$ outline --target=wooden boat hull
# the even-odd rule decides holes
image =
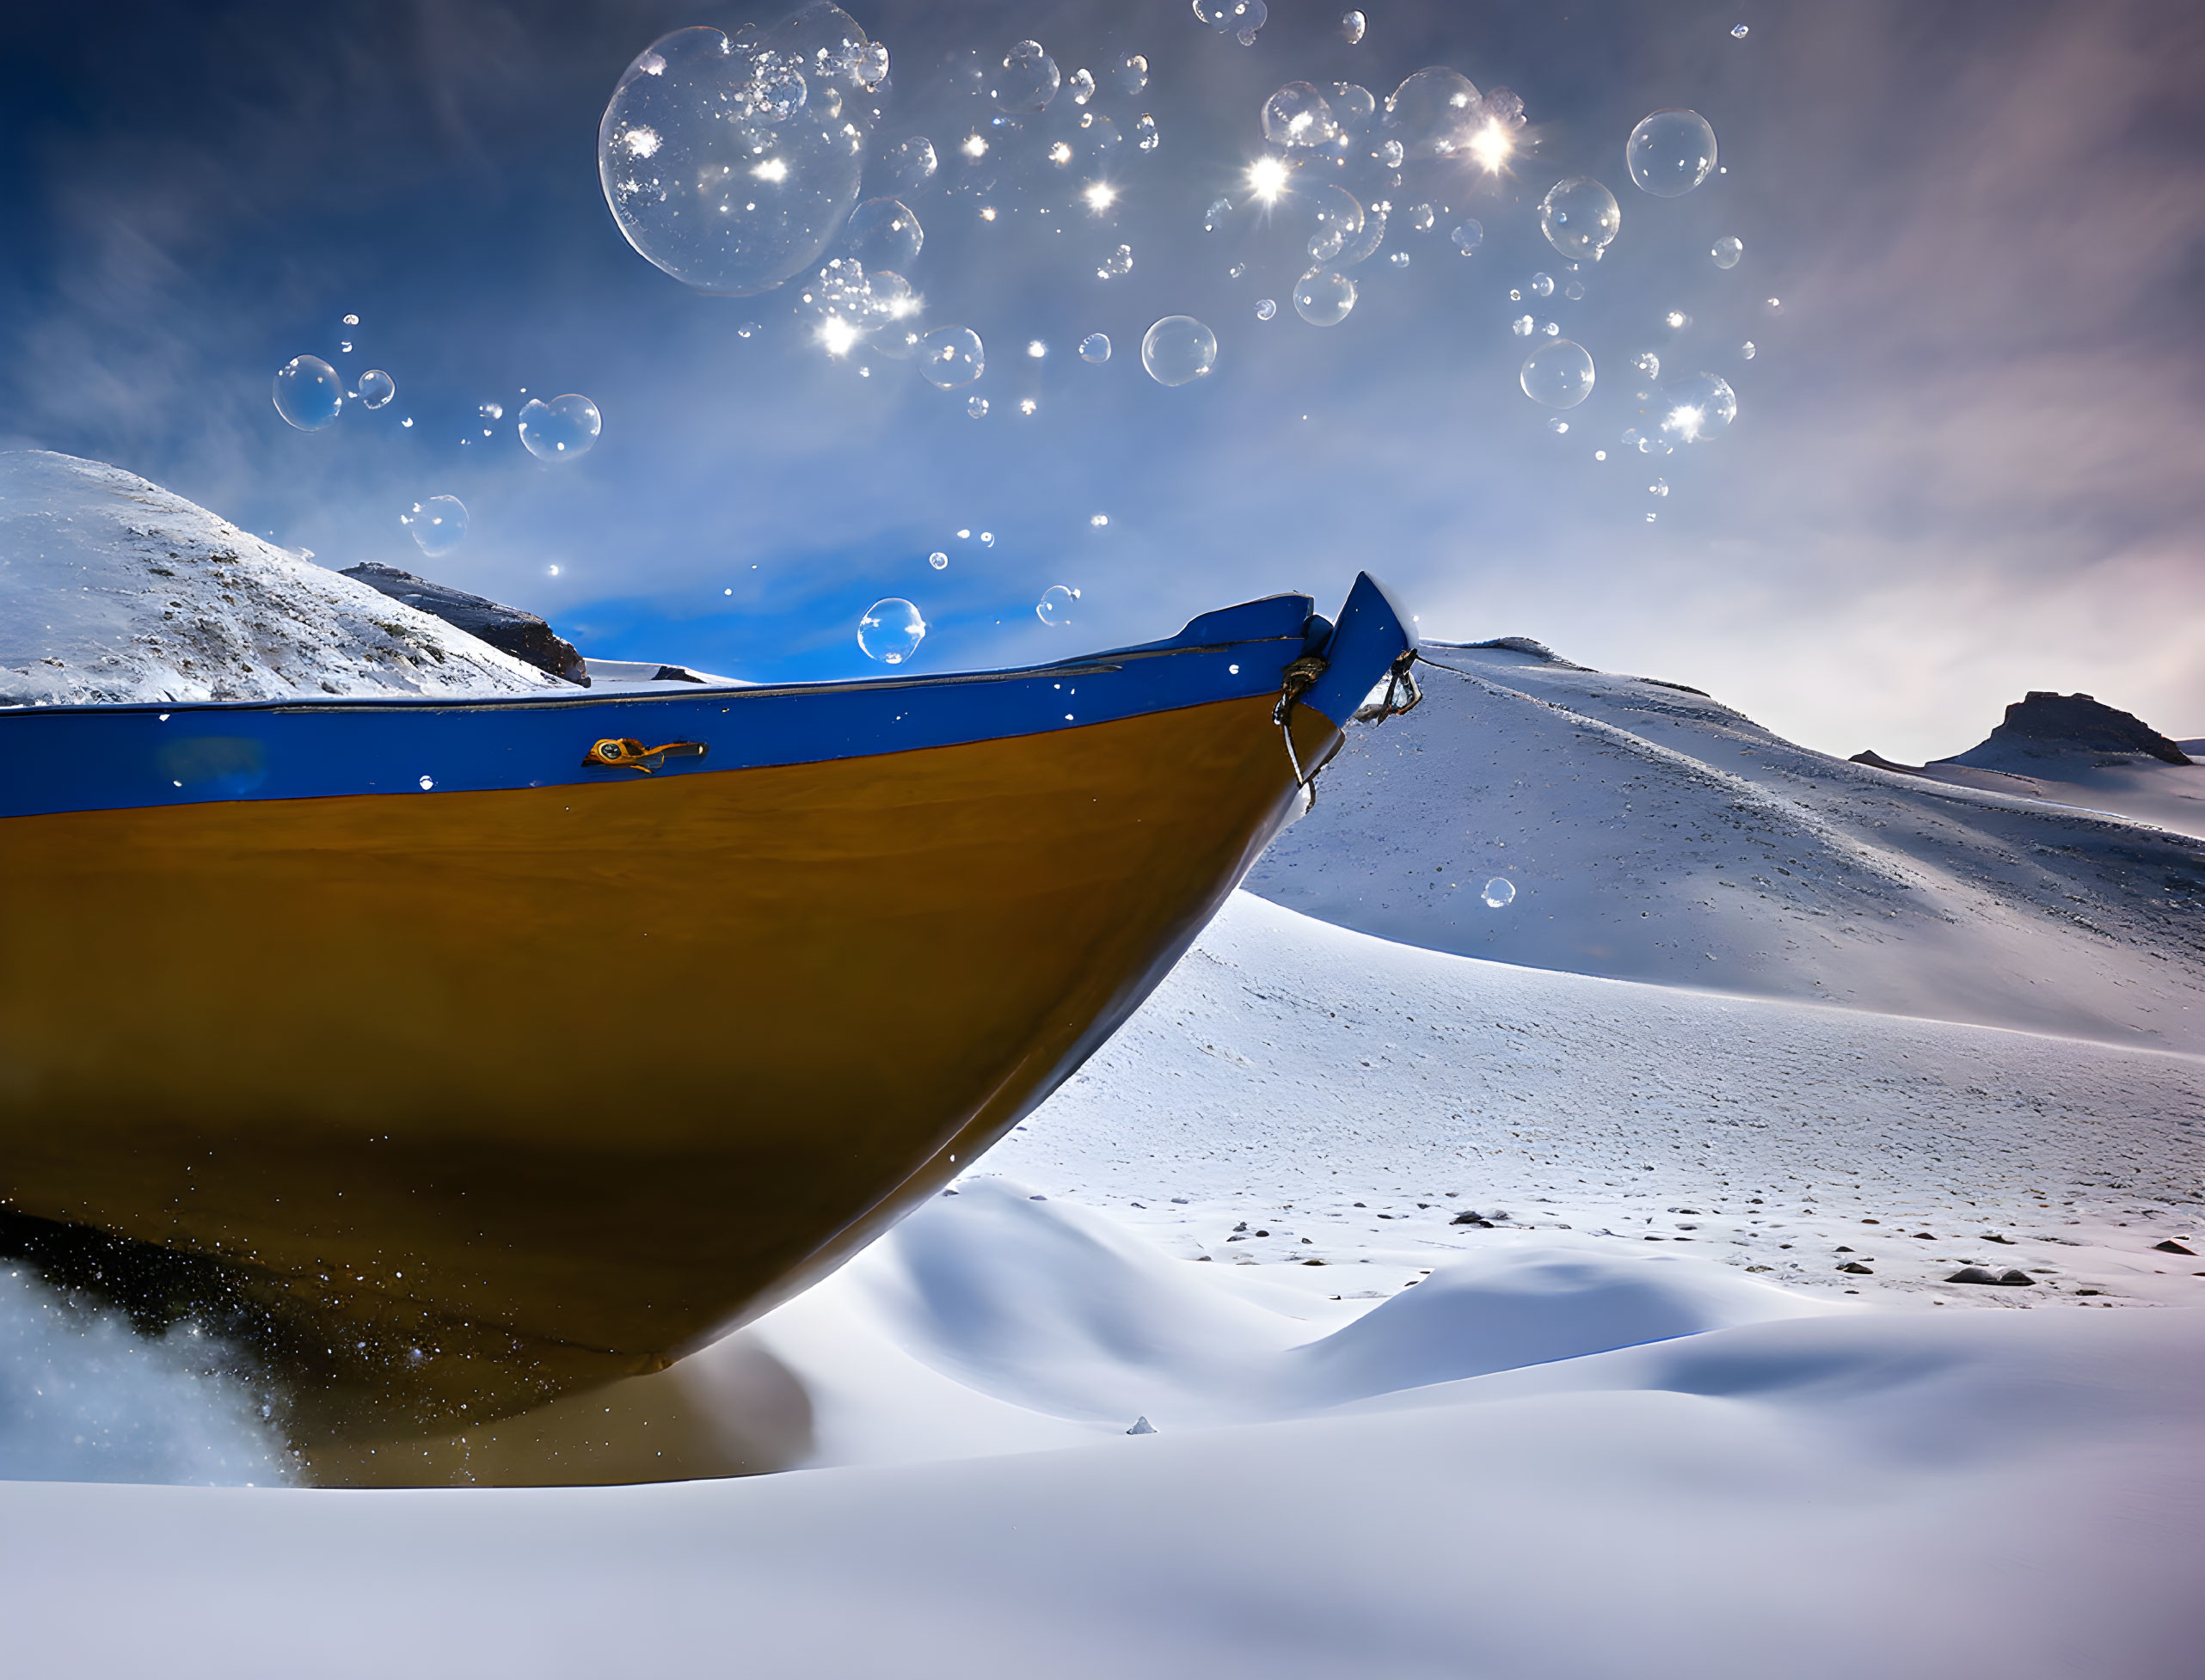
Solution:
[[[1296,632],[1198,647],[1263,687],[1154,709],[1098,694],[1171,653],[1003,680],[1080,689],[1061,727],[796,762],[419,794],[370,791],[55,810],[0,819],[0,1146],[9,1243],[58,1276],[102,1285],[143,1315],[211,1318],[283,1374],[298,1441],[445,1431],[666,1363],[807,1285],[969,1164],[1089,1056],[1165,973],[1301,799],[1272,715],[1279,677],[1304,645]],[[617,730],[587,710],[558,727],[575,756],[598,737],[737,730],[767,690],[717,690]],[[1302,763],[1328,752],[1347,714],[1336,693],[1293,714]],[[876,684],[863,697],[920,711],[939,690]],[[1358,699],[1393,655],[1380,635],[1377,671],[1339,671]]]

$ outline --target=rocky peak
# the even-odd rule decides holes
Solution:
[[[2193,762],[2173,740],[2158,733],[2136,716],[2098,701],[2089,694],[2061,695],[2051,691],[2029,691],[2022,701],[2007,706],[2003,721],[1974,753],[2002,747],[2059,751],[2114,752],[2146,755],[2169,763],[2185,764]],[[1960,761],[1966,762],[1973,754],[1963,754]]]

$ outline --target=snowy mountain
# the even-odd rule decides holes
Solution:
[[[1522,647],[1426,645],[1425,704],[1405,718],[1358,729],[1320,782],[1316,810],[1273,845],[1246,884],[1273,901],[1391,940],[1520,965],[2132,1043],[2205,1046],[2205,841],[2105,813],[1854,763],[1792,745],[1704,694],[1672,684],[1589,671]],[[1496,878],[1514,887],[1514,901],[1496,909],[1481,896]],[[2205,777],[2205,768],[2153,763],[2167,778]]]
[[[442,621],[255,537],[171,492],[112,466],[46,451],[0,453],[0,706],[279,699],[307,695],[514,694],[568,685]]]

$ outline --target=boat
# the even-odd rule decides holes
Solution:
[[[1271,837],[1301,808],[1348,720],[1385,683],[1384,712],[1413,688],[1411,622],[1367,574],[1330,621],[1292,593],[1203,615],[1171,639],[1023,669],[795,684],[739,684],[677,667],[599,665],[590,690],[470,700],[414,696],[21,708],[0,713],[0,1249],[158,1329],[188,1321],[241,1350],[273,1381],[295,1444],[420,1438],[506,1416],[675,1361],[813,1283],[973,1163],[1091,1055],[1168,972]]]

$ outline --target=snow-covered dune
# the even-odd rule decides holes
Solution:
[[[0,706],[283,699],[309,695],[511,694],[568,687],[567,684],[434,617],[254,536],[180,496],[118,468],[48,451],[0,452]]]
[[[2205,1631],[2195,1514],[2205,1495],[2194,1407],[2205,1379],[2205,1314],[1790,1318],[1413,1391],[1314,1419],[1102,1439],[1058,1452],[648,1487],[391,1493],[0,1485],[0,1576],[10,1665],[25,1674],[523,1674],[553,1680],[636,1672],[1122,1680],[1123,1676],[1409,1680],[1489,1674],[1572,1680],[1766,1680],[1768,1676],[2154,1680],[2188,1671]]]
[[[1422,708],[1380,727],[1359,728],[1320,782],[1317,809],[1274,845],[1250,877],[1249,889],[1277,902],[1385,938],[1517,964],[2127,1042],[2205,1049],[2205,842],[2121,819],[1859,765],[1791,745],[1709,697],[1665,683],[1591,671],[1519,649],[1432,645]],[[1514,885],[1514,903],[1489,908],[1480,891],[1494,877]]]

